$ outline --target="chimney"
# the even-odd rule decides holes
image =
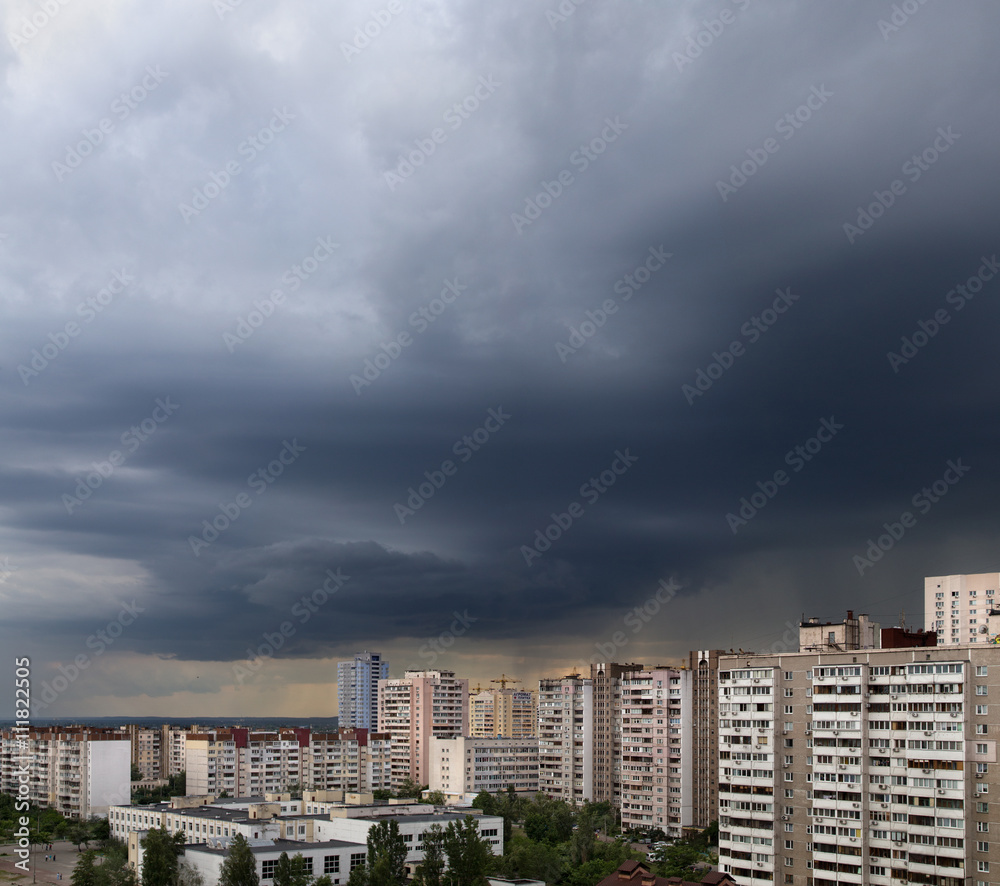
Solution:
[[[854,616],[852,608],[847,611],[847,620],[849,621],[853,620]]]

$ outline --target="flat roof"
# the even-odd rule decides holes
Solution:
[[[367,851],[366,844],[340,840],[331,840],[311,843],[281,839],[275,839],[271,845],[250,845],[251,851],[255,854],[286,851],[291,856],[298,852],[306,850],[343,849],[358,847]],[[185,852],[202,852],[222,856],[226,855],[228,850],[211,847],[206,844],[198,843],[194,844],[186,844],[184,848]]]

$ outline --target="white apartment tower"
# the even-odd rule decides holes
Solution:
[[[682,828],[692,824],[694,815],[692,741],[693,716],[692,699],[692,672],[686,669],[654,668],[622,674],[620,683],[621,699],[620,711],[621,735],[620,789],[622,826],[644,829],[660,828],[670,837],[682,837]]]
[[[407,777],[420,784],[428,784],[430,742],[431,736],[440,738],[467,735],[469,722],[468,679],[457,679],[453,670],[407,670],[402,678],[380,680],[378,690],[378,718],[381,732],[391,735],[392,758],[391,775],[393,788],[398,787]]]
[[[925,577],[924,601],[925,611],[925,631],[937,631],[937,644],[948,646],[991,642],[992,638],[989,634],[988,617],[996,603],[1000,580],[1000,572],[978,574]]]
[[[998,808],[997,715],[1000,704],[1000,647],[967,644],[963,646],[899,648],[837,652],[719,656],[719,868],[747,886],[781,883],[790,886],[895,886],[905,883],[933,886],[990,886],[1000,880],[1000,812]]]
[[[378,688],[379,680],[388,679],[388,662],[382,659],[381,653],[364,652],[355,654],[352,660],[338,662],[338,727],[354,729],[363,728],[373,732],[378,732]]]
[[[591,679],[574,674],[558,679],[543,679],[539,681],[538,721],[539,757],[539,790],[549,796],[574,804],[593,799],[594,742],[593,727],[593,684]]]

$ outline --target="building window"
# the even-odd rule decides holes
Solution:
[[[976,715],[988,715],[988,705],[980,705],[976,704]]]
[[[977,851],[984,852],[989,852],[989,843],[985,841],[977,841],[976,847]]]
[[[976,754],[988,754],[988,745],[985,743],[976,743]]]
[[[977,871],[979,872],[988,873],[990,869],[988,861],[980,860],[977,863]]]
[[[784,793],[785,798],[793,798],[794,796],[794,789],[786,789],[785,788]]]
[[[324,856],[324,874],[336,873],[340,873],[340,860],[339,856]]]
[[[784,679],[787,680],[792,680],[794,675],[793,676],[793,672],[784,672]]]
[[[987,724],[976,724],[976,735],[987,735]]]
[[[277,863],[277,859],[266,859],[262,861],[262,868],[261,879],[273,879],[275,867]]]
[[[366,853],[351,853],[350,860],[350,869],[352,872],[355,868],[365,865]]]
[[[984,696],[988,694],[988,689],[986,685],[976,685],[975,690],[975,694],[978,696]]]

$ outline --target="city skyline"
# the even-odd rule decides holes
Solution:
[[[66,685],[35,716],[333,716],[338,663],[367,648],[382,653],[397,678],[407,669],[449,669],[473,684],[512,674],[526,689],[597,660],[681,665],[691,649],[769,648],[796,633],[799,616],[839,620],[849,608],[884,625],[923,626],[925,577],[996,571],[998,380],[992,355],[998,291],[996,222],[1000,8],[978,0],[962,5],[761,2],[480,5],[450,0],[421,5],[293,0],[274,8],[184,0],[159,9],[65,5],[53,17],[20,0],[5,21],[3,122],[10,138],[0,207],[1,409],[0,647],[30,661],[34,698],[57,679]],[[14,712],[13,680],[0,682],[0,709]]]

